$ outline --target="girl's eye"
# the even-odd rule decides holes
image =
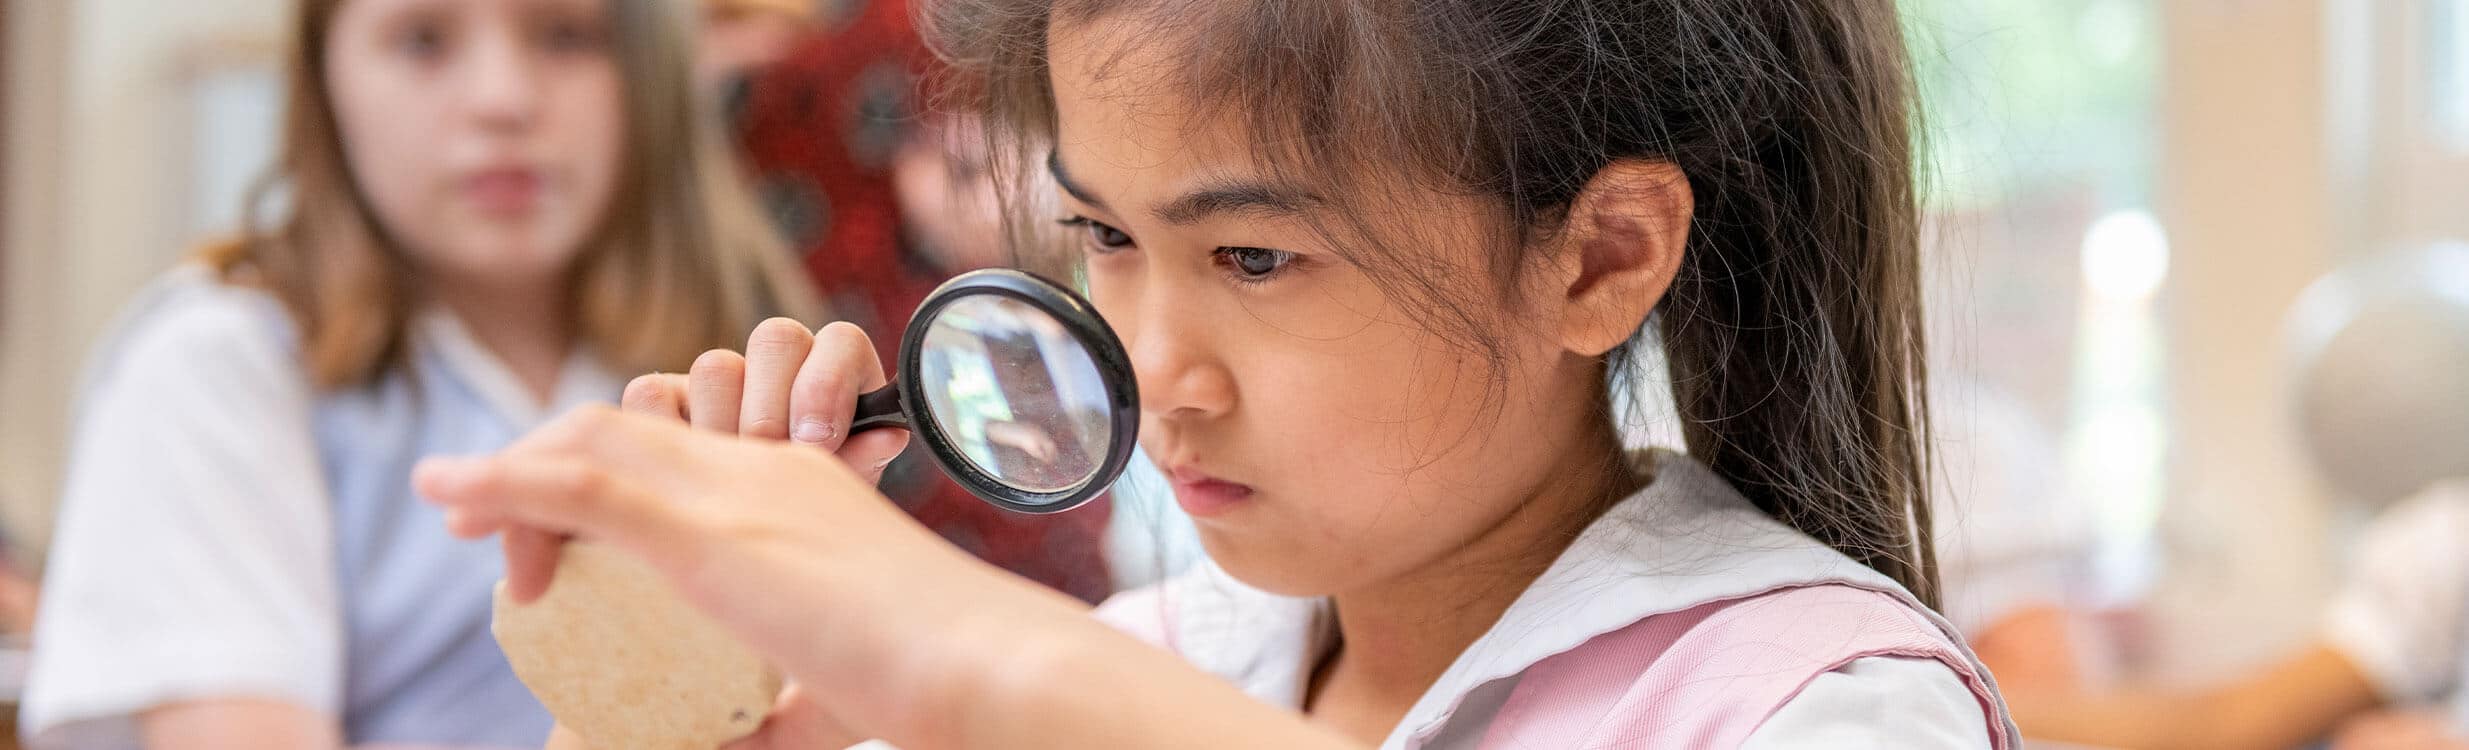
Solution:
[[[1249,247],[1227,247],[1216,250],[1218,262],[1240,281],[1253,282],[1265,281],[1278,275],[1292,266],[1298,257],[1291,252]]]
[[[601,47],[602,33],[597,26],[587,21],[561,20],[549,22],[541,34],[541,44],[548,51],[561,53],[595,51]]]
[[[1111,226],[1080,216],[1075,216],[1059,221],[1064,226],[1083,228],[1087,232],[1089,245],[1094,252],[1107,253],[1130,247],[1134,244],[1129,235]]]
[[[441,24],[430,22],[419,22],[407,26],[396,35],[395,46],[408,57],[422,61],[434,60],[442,56],[446,45],[446,34]]]

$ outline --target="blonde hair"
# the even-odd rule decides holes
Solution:
[[[572,275],[571,305],[578,335],[618,372],[682,370],[704,349],[737,346],[760,319],[774,314],[806,318],[817,308],[814,291],[755,202],[718,137],[718,118],[692,89],[690,42],[697,6],[675,0],[609,0],[613,48],[623,80],[624,137],[619,183]],[[302,355],[314,383],[323,388],[346,387],[371,380],[404,361],[408,322],[415,303],[408,259],[390,241],[350,176],[325,79],[326,36],[342,0],[303,0],[298,12],[282,144],[274,171],[251,199],[242,236],[204,248],[200,257],[226,281],[263,288],[283,303],[300,329]],[[278,190],[288,204],[285,214],[265,223],[255,215]]]

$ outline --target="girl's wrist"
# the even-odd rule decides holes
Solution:
[[[1058,670],[1088,656],[1089,629],[1102,629],[1085,604],[1015,577],[994,572],[1006,596],[998,602],[981,602],[952,620],[947,649],[928,643],[923,658],[934,676],[927,684],[931,710],[921,716],[950,748],[997,748],[1009,734],[1005,728],[1037,713],[1040,700],[1059,687]]]
[[[1087,614],[1086,606],[1055,593],[1050,604],[1016,618],[978,617],[965,638],[975,645],[951,673],[952,680],[944,685],[945,735],[957,747],[992,747],[1006,745],[1005,739],[1026,734],[1027,725],[1048,716],[1061,692],[1074,690],[1079,683],[1069,677],[1075,670],[1120,654],[1108,653],[1103,636],[1113,632]]]
[[[1033,706],[1039,690],[1054,690],[1056,684],[1040,677],[1084,653],[1091,640],[1083,629],[1106,627],[1090,618],[1085,604],[971,559],[963,561],[963,571],[933,592],[909,592],[903,607],[911,613],[871,640],[880,645],[879,683],[844,685],[851,698],[870,708],[854,718],[900,746],[913,748],[966,747],[972,737],[994,739],[984,732],[1002,726]],[[924,596],[940,600],[931,606],[916,606]]]

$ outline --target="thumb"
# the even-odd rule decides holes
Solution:
[[[783,692],[763,725],[753,734],[724,746],[719,750],[806,750],[812,748],[848,748],[863,742],[864,738],[848,728],[829,713],[797,684],[791,683]]]

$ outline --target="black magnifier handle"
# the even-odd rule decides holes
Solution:
[[[909,429],[910,423],[904,408],[899,383],[895,382],[861,395],[857,400],[849,433],[853,435],[873,429],[890,427]]]

